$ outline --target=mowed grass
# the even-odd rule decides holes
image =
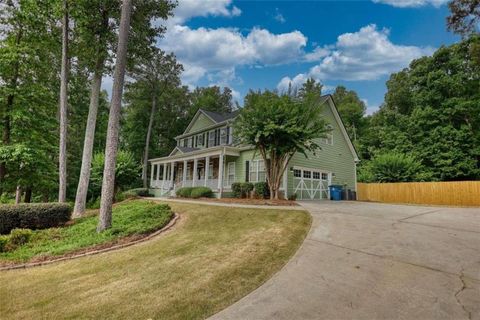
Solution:
[[[138,200],[122,202],[114,207],[112,216],[113,222],[113,228],[101,233],[96,233],[96,228],[98,221],[98,216],[94,215],[78,219],[76,219],[74,224],[66,227],[54,228],[33,231],[33,235],[28,243],[12,251],[0,253],[0,263],[5,262],[25,262],[35,258],[50,256],[57,256],[96,245],[112,242],[126,236],[145,234],[159,229],[168,223],[173,216],[173,213],[167,205]]]
[[[285,211],[272,209],[235,208],[192,204],[169,203],[174,212],[180,213],[181,217],[174,229],[152,240],[120,250],[40,267],[0,272],[0,314],[2,319],[161,319],[203,319],[225,308],[262,284],[281,268],[297,250],[310,228],[311,218],[307,212],[296,210]]]

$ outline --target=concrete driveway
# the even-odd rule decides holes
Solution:
[[[304,243],[295,256],[284,268],[265,284],[233,305],[215,315],[213,319],[480,319],[480,209],[411,206],[364,203],[360,202],[303,202],[302,205],[313,215],[313,226]]]

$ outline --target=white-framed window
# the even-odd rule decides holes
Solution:
[[[264,161],[262,160],[252,160],[251,162],[250,160],[249,181],[252,182],[261,182],[266,181],[266,175]]]
[[[183,147],[187,147],[188,145],[188,139],[183,139],[182,142]]]
[[[326,136],[323,140],[324,143],[328,145],[333,145],[333,126],[331,125],[327,125],[326,127],[327,129]]]
[[[311,177],[311,171],[305,170],[303,172],[303,178],[307,178],[310,179]]]
[[[193,139],[194,138],[190,137],[188,139],[188,145],[186,146],[190,147],[193,147]]]
[[[320,172],[317,172],[315,171],[311,174],[313,175],[313,179],[318,180],[320,180]]]
[[[328,173],[321,173],[321,176],[322,180],[327,181],[328,179]]]
[[[233,144],[233,127],[228,127],[228,143],[229,145]]]
[[[301,170],[297,169],[294,169],[293,172],[294,177],[296,177],[301,178],[302,174]]]
[[[212,147],[215,146],[215,130],[212,130],[208,132],[208,147]]]
[[[198,134],[196,138],[196,146],[199,147],[203,147],[204,145],[204,134],[202,133],[203,134]]]
[[[227,165],[227,185],[229,186],[233,183],[235,182],[235,162],[229,162]]]
[[[223,127],[221,128],[220,129],[220,145],[226,145],[228,142],[228,131],[227,127]]]

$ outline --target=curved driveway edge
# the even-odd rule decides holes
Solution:
[[[312,227],[305,241],[295,255],[282,270],[263,285],[231,306],[215,315],[210,319],[480,319],[480,209],[470,208],[454,208],[393,205],[353,202],[303,202],[302,206],[312,214],[313,220]]]

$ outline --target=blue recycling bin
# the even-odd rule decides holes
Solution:
[[[330,192],[330,199],[336,201],[340,201],[342,198],[343,185],[331,185],[329,186]]]

